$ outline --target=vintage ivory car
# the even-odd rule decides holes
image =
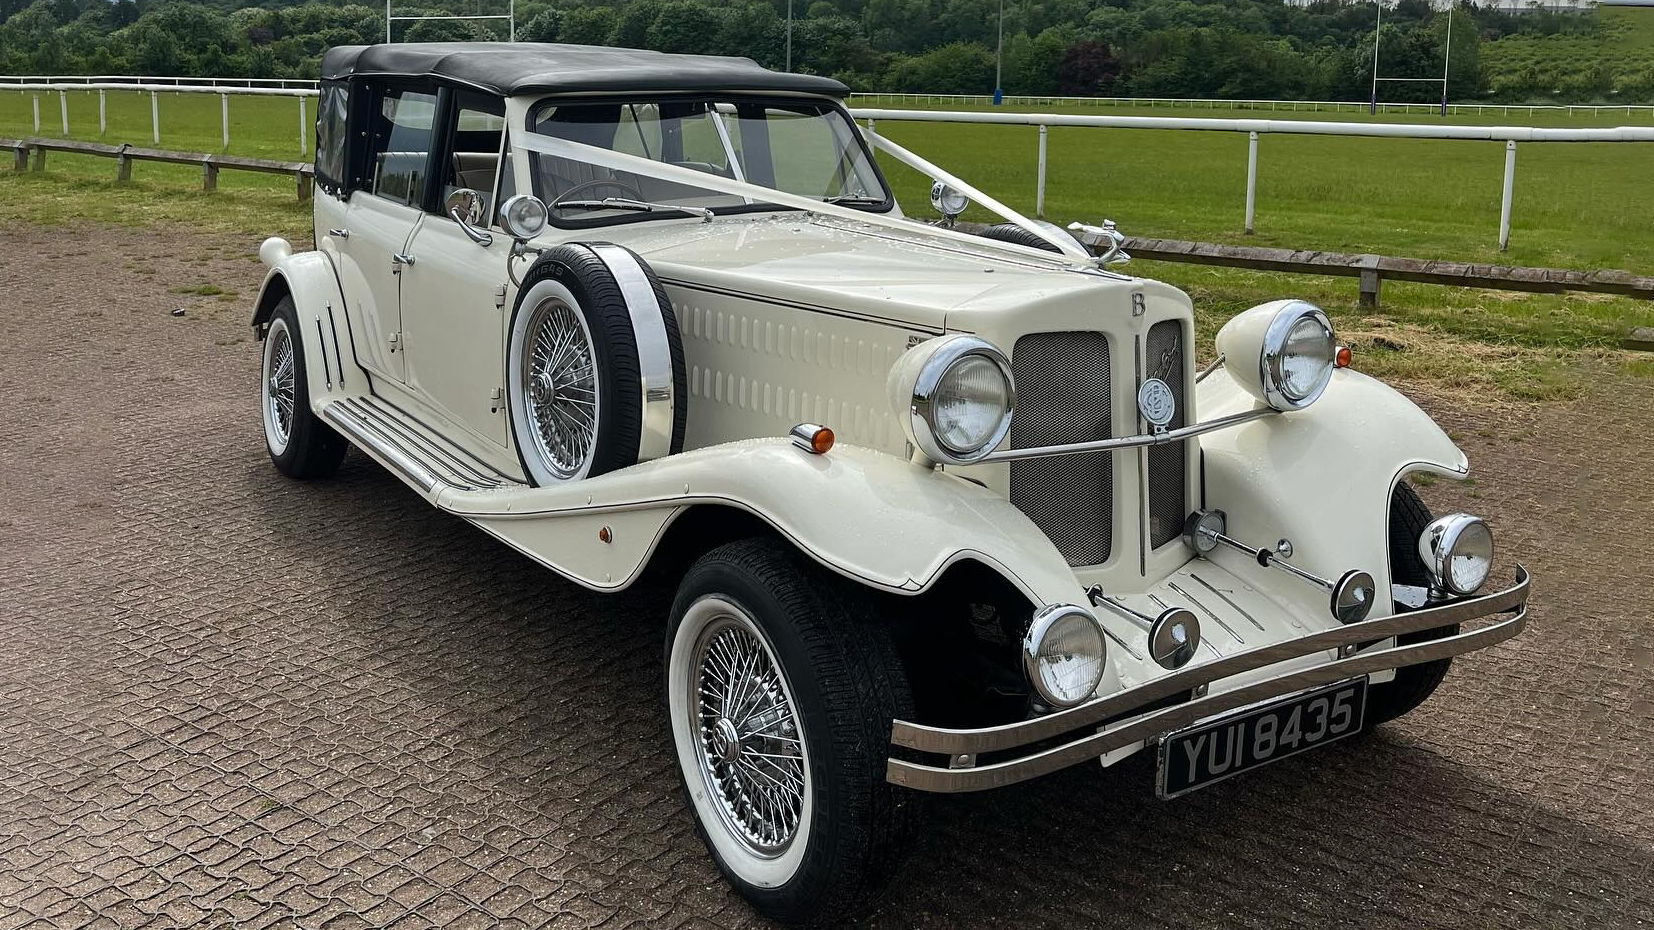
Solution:
[[[893,872],[923,794],[1000,787],[1091,759],[1109,765],[1146,747],[1159,753],[1157,793],[1168,797],[1389,720],[1419,705],[1440,683],[1452,656],[1508,639],[1523,627],[1529,579],[1485,595],[1494,549],[1486,523],[1464,513],[1434,519],[1404,479],[1413,471],[1463,477],[1467,459],[1428,417],[1397,392],[1350,369],[1324,312],[1302,301],[1275,301],[1238,314],[1216,334],[1216,361],[1196,371],[1190,298],[1173,287],[1117,272],[1120,239],[1110,226],[1069,232],[1024,218],[954,176],[851,121],[836,80],[767,71],[749,61],[558,45],[436,44],[334,48],[324,57],[316,152],[315,251],[270,238],[259,250],[269,269],[252,322],[263,341],[263,427],[276,468],[295,479],[330,475],[353,444],[433,503],[587,588],[617,592],[654,567],[678,584],[669,618],[638,618],[641,635],[664,619],[664,700],[690,808],[721,871],[763,911],[792,919],[843,913]],[[940,223],[904,217],[873,153],[931,177]],[[978,236],[951,227],[969,197],[1008,221]]]

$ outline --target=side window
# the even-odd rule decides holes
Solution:
[[[481,216],[491,216],[491,197],[498,173],[501,139],[505,123],[504,99],[462,90],[455,95],[455,120],[451,143],[447,149],[447,162],[443,167],[442,203],[455,189],[472,189],[482,194],[484,201]]]
[[[336,195],[341,191],[347,173],[348,107],[348,86],[343,82],[327,82],[322,84],[318,101],[315,146],[317,183],[325,190]]]
[[[419,206],[422,200],[436,113],[436,94],[390,88],[381,96],[377,110],[373,115],[370,135],[369,172],[362,189],[397,202]]]

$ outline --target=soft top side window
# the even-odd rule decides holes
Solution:
[[[316,182],[321,189],[335,196],[342,196],[348,173],[348,142],[349,86],[343,81],[322,82],[317,109],[315,151]]]

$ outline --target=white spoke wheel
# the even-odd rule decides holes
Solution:
[[[666,697],[676,757],[698,829],[724,876],[761,911],[773,917],[794,920],[846,914],[865,907],[894,872],[910,834],[919,798],[886,782],[891,720],[913,715],[905,675],[884,620],[874,615],[868,593],[825,571],[777,538],[754,538],[720,546],[699,559],[685,576],[674,604],[666,642]]]
[[[286,320],[279,317],[273,320],[265,339],[263,356],[264,424],[267,441],[271,452],[278,455],[286,449],[291,437],[295,409],[296,387],[296,373],[294,343]]]
[[[311,409],[304,348],[304,333],[291,296],[281,299],[272,310],[263,333],[260,397],[261,422],[272,463],[284,474],[295,479],[310,479],[330,476],[336,471],[348,447],[344,438],[318,418]]]
[[[688,396],[678,325],[663,288],[645,263],[633,253],[613,244],[566,244],[546,250],[525,273],[512,317],[507,350],[507,392],[511,427],[525,475],[538,487],[587,478],[682,450]]]
[[[525,355],[520,361],[527,397],[525,410],[536,453],[555,477],[565,480],[586,475],[597,438],[597,425],[601,414],[594,346],[584,315],[561,295],[546,295],[533,308],[527,325],[529,336],[520,347]]]

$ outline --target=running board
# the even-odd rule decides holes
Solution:
[[[355,396],[329,401],[321,409],[320,416],[349,440],[422,493],[431,495],[440,490],[486,491],[521,485],[444,438],[413,416],[384,400],[373,396]]]

